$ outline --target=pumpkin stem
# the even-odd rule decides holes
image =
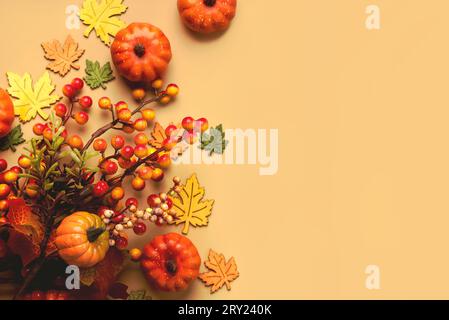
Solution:
[[[89,242],[91,243],[95,242],[98,238],[105,230],[104,228],[94,228],[92,227],[87,230],[87,237]]]
[[[209,7],[213,7],[216,3],[216,0],[203,0],[204,4]]]
[[[171,275],[175,275],[177,270],[177,266],[175,261],[173,260],[167,260],[165,264],[166,269]]]
[[[137,44],[134,48],[134,52],[138,57],[142,57],[144,56],[146,51],[144,45],[140,44]]]

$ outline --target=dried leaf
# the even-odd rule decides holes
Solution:
[[[8,201],[9,206],[8,221],[11,227],[10,234],[8,241],[8,246],[12,252],[20,256],[24,267],[40,255],[40,245],[44,236],[44,228],[36,215],[32,213],[31,208],[26,205],[23,199],[17,198],[19,199],[12,199]]]
[[[136,291],[131,291],[127,298],[127,300],[152,300],[152,297],[147,295],[147,294],[146,290],[134,290]]]
[[[57,101],[61,99],[61,97],[56,95],[50,95],[55,90],[55,86],[51,80],[48,72],[44,73],[35,84],[33,89],[33,82],[29,73],[26,73],[23,77],[8,71],[7,76],[10,87],[8,89],[9,94],[15,98],[14,105],[15,114],[18,115],[22,122],[27,122],[35,118],[39,114],[44,120],[48,119],[48,115],[41,109],[48,108]]]
[[[96,89],[100,87],[100,85],[103,89],[107,89],[105,83],[112,81],[114,78],[110,63],[108,62],[101,67],[99,61],[93,62],[89,60],[86,60],[86,70],[85,68],[86,75],[85,80],[88,86],[92,89]]]
[[[47,65],[47,69],[59,74],[64,77],[70,70],[72,68],[79,70],[80,68],[78,65],[74,64],[83,55],[85,51],[82,49],[78,49],[78,43],[75,42],[71,36],[67,36],[67,37],[63,46],[61,44],[58,40],[54,40],[50,42],[46,42],[41,44],[41,45],[45,52],[45,58],[52,61]]]
[[[205,284],[207,286],[211,286],[211,293],[213,293],[220,289],[226,283],[227,290],[231,290],[231,282],[236,279],[239,275],[235,261],[232,256],[227,262],[223,254],[219,254],[210,249],[208,257],[208,260],[205,261],[205,265],[210,271],[200,274],[199,277]]]
[[[88,26],[83,35],[87,38],[92,31],[95,30],[97,35],[106,45],[110,45],[111,41],[109,36],[115,36],[119,30],[125,27],[125,23],[115,16],[122,14],[127,10],[127,6],[123,5],[123,0],[84,0],[82,8],[79,15],[80,18],[83,23]]]
[[[178,196],[172,198],[173,202],[173,207],[176,211],[176,220],[172,223],[180,224],[184,223],[184,227],[181,233],[188,234],[190,224],[194,227],[201,226],[206,226],[208,223],[208,215],[209,217],[215,200],[202,200],[206,191],[199,184],[196,174],[193,174],[182,187],[182,190]]]
[[[156,122],[151,133],[152,140],[151,138],[149,142],[152,147],[157,148],[161,148],[163,145],[164,140],[168,137],[167,136],[165,132],[165,129],[157,122]]]
[[[16,151],[16,146],[21,144],[26,141],[23,137],[23,133],[20,125],[17,125],[16,127],[12,129],[8,135],[0,139],[0,151],[4,151],[10,149],[14,152]]]

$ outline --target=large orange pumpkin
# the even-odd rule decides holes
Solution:
[[[227,29],[229,25],[236,13],[237,0],[178,0],[178,10],[182,19],[182,20],[187,27],[196,32],[207,34]]]
[[[148,83],[162,76],[167,68],[172,56],[170,43],[168,39],[160,29],[148,23],[133,23],[116,34],[115,39],[111,47],[112,60],[120,75],[133,82],[144,82]]]
[[[0,89],[0,138],[5,136],[10,132],[12,123],[13,123],[14,119],[14,109],[13,104],[10,97],[7,92],[2,89]]]
[[[201,260],[196,248],[189,239],[179,234],[174,233],[170,233],[156,237],[144,247],[141,262],[141,266],[144,273],[150,284],[163,291],[178,291],[186,289],[191,282],[198,277]]]
[[[103,260],[109,248],[109,234],[104,223],[98,215],[91,214],[87,212],[80,211],[72,214],[64,219],[56,231],[55,243],[58,249],[58,252],[61,258],[70,265],[76,265],[80,267],[91,267]]]

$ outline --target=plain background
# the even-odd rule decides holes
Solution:
[[[125,0],[129,8],[123,18],[127,22],[139,21],[151,23],[161,28],[172,42],[173,57],[166,80],[180,85],[182,92],[176,102],[168,107],[158,109],[157,118],[165,125],[171,121],[178,122],[185,116],[206,117],[212,125],[222,123],[225,128],[279,129],[279,172],[273,176],[258,176],[258,167],[253,165],[213,166],[198,165],[173,167],[168,176],[178,175],[185,179],[195,172],[206,189],[206,197],[216,201],[208,227],[191,229],[189,236],[197,246],[204,260],[210,248],[236,259],[241,276],[233,284],[232,291],[221,290],[213,295],[198,281],[186,293],[167,295],[150,292],[153,298],[231,299],[374,298],[448,298],[449,278],[448,246],[449,242],[449,154],[447,146],[449,110],[449,71],[448,18],[449,3],[445,0],[374,0],[370,1],[356,0],[239,0],[237,16],[228,32],[213,38],[198,37],[187,30],[179,20],[175,0]],[[82,1],[2,1],[0,19],[2,46],[0,53],[1,74],[11,71],[21,74],[29,71],[35,80],[44,72],[46,64],[40,43],[54,39],[62,41],[70,33],[86,51],[80,62],[82,69],[77,72],[73,70],[63,79],[51,73],[60,93],[62,85],[76,76],[82,76],[86,58],[104,63],[110,60],[109,49],[93,34],[86,40],[82,35],[85,28],[70,31],[65,28],[65,6]],[[131,100],[130,91],[121,78],[108,84],[108,90],[84,91],[97,99],[107,94],[114,100]],[[380,5],[382,30],[370,31],[365,28],[365,9],[368,4]],[[134,289],[147,288],[137,265],[130,264],[120,278]],[[379,265],[381,273],[381,290],[365,289],[365,267],[371,264]],[[88,128],[79,131],[85,136],[106,119],[98,108],[94,108]],[[148,233],[132,241],[130,246],[141,246],[157,232],[181,231],[174,226],[157,231],[152,226]],[[2,153],[9,161],[15,161],[19,154]],[[6,88],[7,82],[4,75],[0,80],[0,86]],[[29,138],[31,123],[23,127]],[[148,187],[143,195],[152,193]]]

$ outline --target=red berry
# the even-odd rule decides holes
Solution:
[[[54,106],[54,110],[57,116],[62,118],[63,117],[67,114],[67,110],[68,110],[66,105],[62,103],[59,103]]]
[[[185,117],[182,121],[182,126],[185,130],[190,131],[192,131],[194,127],[194,124],[195,120],[191,117]]]
[[[118,213],[120,214],[116,214],[112,219],[112,222],[117,223],[121,223],[125,217],[125,214],[123,213]]]
[[[165,202],[167,205],[170,210],[173,206],[173,202],[171,198],[167,198]]]
[[[63,87],[63,94],[67,97],[71,99],[72,98],[76,96],[77,91],[72,85],[68,84]]]
[[[134,225],[133,230],[134,231],[136,235],[141,235],[145,233],[147,228],[146,226],[143,222],[139,222]]]
[[[115,245],[117,249],[122,250],[126,249],[126,248],[128,245],[128,241],[127,239],[122,237],[118,237],[115,241]]]
[[[89,119],[89,115],[87,113],[83,111],[78,111],[80,112],[75,113],[74,118],[76,122],[80,125],[83,125],[87,123]]]
[[[4,159],[0,159],[0,172],[2,172],[7,169],[7,167],[8,165],[6,160]]]
[[[89,96],[84,96],[80,98],[79,101],[80,106],[84,109],[90,109],[93,103],[93,101],[91,97]]]
[[[148,196],[147,201],[148,205],[152,208],[156,208],[159,207],[162,202],[160,197],[156,194],[150,194],[152,195]]]
[[[125,143],[125,139],[121,136],[119,135],[115,135],[117,136],[112,137],[111,142],[111,146],[112,144],[113,148],[117,150],[122,148],[123,147]]]
[[[106,194],[109,189],[109,188],[108,184],[104,181],[99,181],[98,183],[94,185],[93,193],[95,197],[101,197]]]
[[[201,118],[197,120],[196,121],[198,126],[200,127],[201,133],[205,132],[209,128],[209,124],[207,119],[205,118]]]
[[[100,152],[104,152],[107,148],[107,143],[105,139],[101,138],[98,138],[94,141],[93,146],[94,150]]]
[[[108,160],[104,162],[102,166],[103,172],[107,175],[111,175],[115,174],[118,170],[118,165],[114,161]]]
[[[72,85],[74,89],[79,92],[84,86],[84,81],[82,79],[78,78],[74,78],[71,83],[71,87]]]
[[[128,207],[132,205],[136,206],[137,208],[138,204],[138,200],[135,198],[128,198],[125,203],[126,207]]]
[[[120,151],[121,156],[126,159],[130,159],[134,154],[134,148],[132,146],[126,145],[128,146],[124,146]]]
[[[18,166],[14,166],[10,168],[10,171],[12,171],[16,173],[17,174],[21,174],[23,172],[22,168],[21,168]]]
[[[40,123],[36,123],[33,127],[33,132],[34,134],[39,136],[42,135],[44,130],[45,130],[46,126],[44,124]]]
[[[178,129],[177,126],[176,126],[172,124],[168,126],[165,130],[165,131],[167,137],[171,137],[172,133]]]

